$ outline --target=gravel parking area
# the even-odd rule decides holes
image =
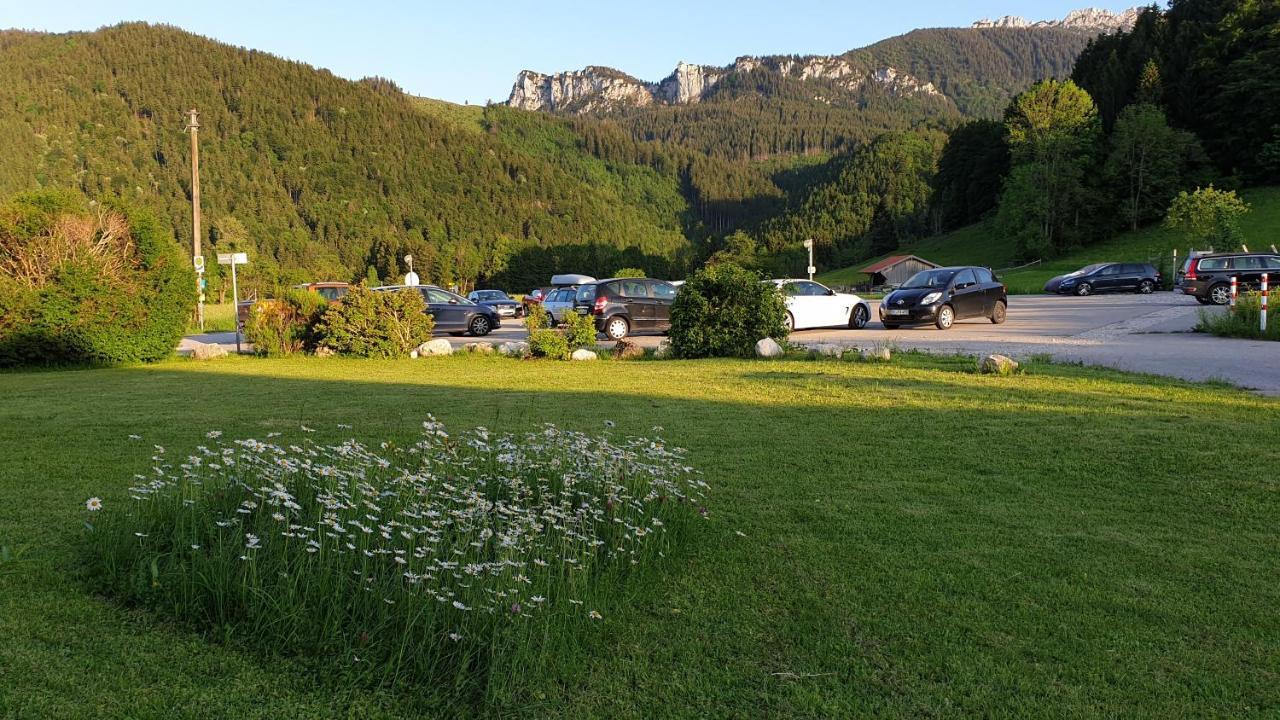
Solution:
[[[835,329],[798,331],[792,335],[793,342],[804,345],[829,344],[862,347],[878,344],[950,354],[1002,353],[1016,358],[1044,354],[1059,360],[1169,376],[1195,381],[1220,380],[1271,395],[1280,395],[1280,343],[1219,338],[1193,332],[1201,311],[1224,312],[1221,308],[1206,308],[1181,294],[1159,293],[1151,295],[1047,296],[1011,296],[1007,323],[998,327],[984,319],[960,321],[946,333],[929,326],[888,330],[881,325],[873,302],[872,321],[864,330]],[[506,320],[503,327],[484,339],[494,343],[524,339],[527,334],[521,321]],[[234,333],[194,336],[188,340],[234,345]],[[663,337],[643,334],[632,339],[641,346],[655,347]],[[457,347],[477,339],[446,336]]]

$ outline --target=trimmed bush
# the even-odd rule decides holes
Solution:
[[[338,353],[352,356],[385,358],[406,356],[421,344],[431,339],[434,323],[432,317],[426,314],[427,306],[421,294],[415,291],[393,292],[375,292],[363,285],[354,287],[343,297],[342,302],[329,307],[316,325],[316,341]]]
[[[573,312],[567,315],[563,330],[568,346],[572,349],[584,348],[593,349],[597,343],[597,334],[594,317]]]
[[[765,337],[781,341],[786,337],[784,299],[773,284],[765,282],[759,275],[731,263],[723,263],[699,270],[681,288],[671,309],[671,328],[669,334],[673,356],[684,358],[729,357],[754,357],[756,343]]]
[[[531,332],[529,336],[529,348],[531,356],[561,360],[567,360],[572,352],[565,335],[555,329],[539,329]]]
[[[549,314],[541,304],[534,304],[530,306],[525,319],[526,328],[530,332],[541,329],[552,328],[552,322]]]
[[[281,293],[279,297],[256,302],[251,309],[244,328],[245,335],[258,354],[270,357],[284,356],[316,348],[315,328],[328,305],[324,297],[313,291],[291,288]]]
[[[151,213],[116,202],[92,207],[84,198],[64,191],[45,190],[19,195],[0,208],[0,366],[28,364],[93,363],[111,364],[158,360],[171,355],[183,333],[196,299],[194,276],[168,229],[164,228]]]

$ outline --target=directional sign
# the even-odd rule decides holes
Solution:
[[[241,252],[236,253],[219,253],[217,257],[218,264],[223,265],[231,265],[248,264],[247,253]]]

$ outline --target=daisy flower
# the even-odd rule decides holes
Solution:
[[[100,498],[96,497],[90,497],[85,504],[87,510],[93,512],[101,510],[102,506],[102,502]]]

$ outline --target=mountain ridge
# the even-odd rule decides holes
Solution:
[[[672,73],[658,82],[646,81],[611,67],[593,65],[580,69],[549,74],[527,69],[520,71],[505,104],[525,110],[569,114],[599,114],[637,108],[690,105],[709,99],[725,78],[747,76],[761,71],[799,82],[818,81],[835,84],[836,98],[816,88],[813,99],[828,104],[844,99],[853,104],[868,90],[880,90],[902,98],[922,96],[952,101],[938,86],[938,78],[917,76],[907,69],[874,57],[874,49],[918,33],[947,30],[960,33],[1051,32],[1079,34],[1068,40],[1082,49],[1087,35],[1131,28],[1140,11],[1136,8],[1118,14],[1092,8],[1073,11],[1061,20],[1031,22],[1016,16],[974,22],[970,28],[939,28],[918,30],[838,55],[788,55],[740,56],[731,64],[723,66],[678,63]]]

